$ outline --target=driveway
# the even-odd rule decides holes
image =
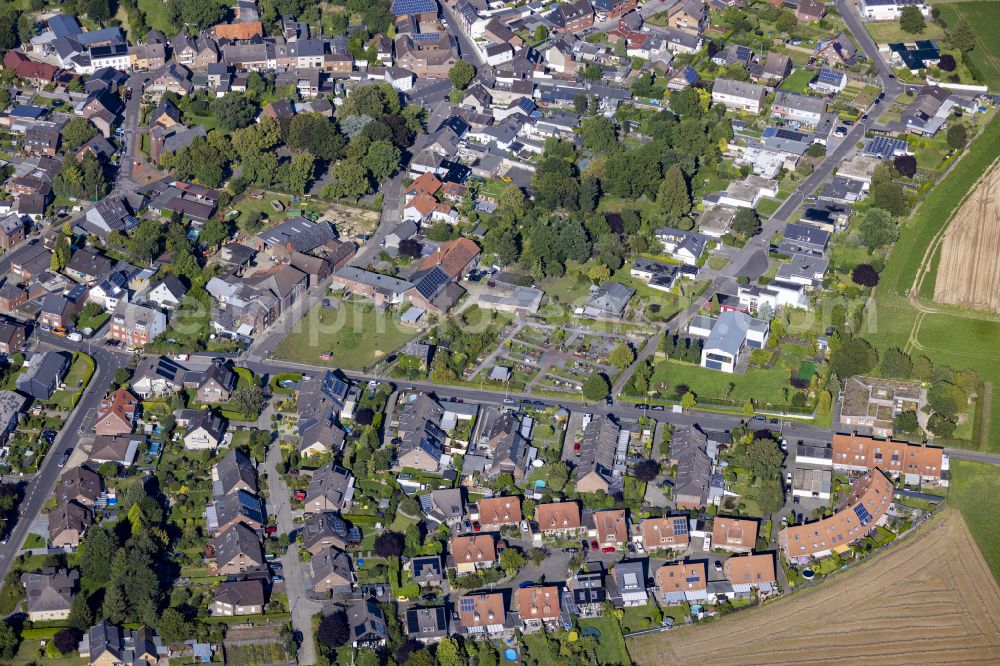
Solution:
[[[290,612],[292,627],[303,639],[298,651],[298,664],[305,666],[316,664],[316,653],[312,630],[312,616],[323,609],[323,604],[309,598],[306,588],[308,581],[308,565],[299,559],[297,544],[292,544],[286,554],[280,558]],[[267,476],[269,493],[268,511],[275,516],[279,533],[291,534],[294,528],[292,513],[290,509],[290,495],[287,487],[277,471],[277,466],[281,459],[280,446],[275,441],[268,449],[263,471]]]

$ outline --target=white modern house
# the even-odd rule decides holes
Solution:
[[[765,88],[760,85],[728,79],[719,79],[715,81],[712,91],[712,104],[723,103],[729,110],[747,113],[755,115],[760,113],[764,105],[765,95]]]
[[[894,21],[899,19],[904,8],[908,6],[916,6],[924,16],[930,16],[930,7],[921,0],[861,0],[858,4],[859,10],[863,18],[873,21]]]
[[[745,313],[737,311],[725,311],[718,318],[696,317],[689,327],[689,333],[696,335],[709,331],[702,350],[701,366],[729,373],[734,373],[741,354],[746,347],[757,348],[763,347],[767,340],[769,332],[769,322],[754,318]]]

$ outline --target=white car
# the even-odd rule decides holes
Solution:
[[[790,471],[786,473],[786,481],[789,483],[791,483],[792,479],[792,472]]]

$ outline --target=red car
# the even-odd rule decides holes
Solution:
[[[592,540],[590,543],[591,550],[596,551],[598,550],[598,543],[596,540]]]
[[[602,547],[602,552],[605,553],[612,553],[616,551],[615,547],[608,546],[603,548]]]
[[[481,525],[479,521],[474,521],[473,524],[473,531],[476,532],[480,532],[481,530]]]
[[[306,492],[301,490],[295,490],[294,495],[295,499],[300,500],[304,500],[306,497]]]
[[[265,529],[266,534],[271,535],[276,534],[277,530],[277,526],[267,526]]]
[[[581,443],[579,442],[575,442],[573,446],[573,451],[579,453],[581,449]]]

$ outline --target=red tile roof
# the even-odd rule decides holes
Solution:
[[[426,259],[420,267],[421,270],[429,269],[439,265],[451,278],[457,278],[461,273],[480,253],[479,247],[471,240],[464,237],[443,243],[431,256]]]

